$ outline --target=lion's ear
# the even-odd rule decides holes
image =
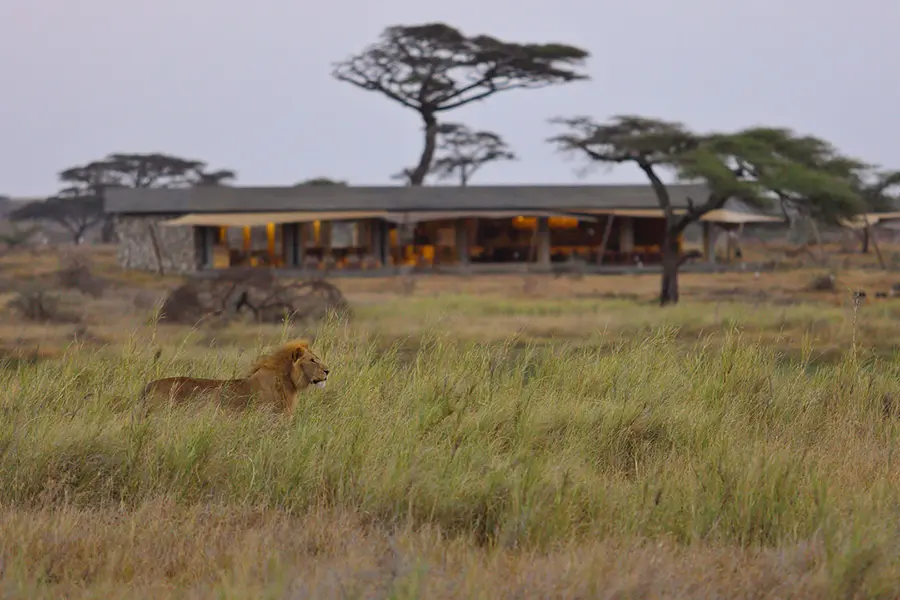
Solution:
[[[307,350],[306,348],[301,347],[293,350],[291,357],[292,362],[295,362],[299,360],[306,354]]]

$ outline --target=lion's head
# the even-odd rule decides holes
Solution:
[[[330,368],[309,348],[308,341],[298,340],[286,344],[277,350],[259,359],[251,368],[250,375],[262,370],[269,370],[281,374],[289,380],[297,390],[302,389],[312,384],[320,388],[325,387]]]

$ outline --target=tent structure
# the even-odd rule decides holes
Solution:
[[[844,227],[854,230],[859,230],[876,225],[882,222],[900,219],[900,211],[894,212],[868,213],[859,214],[849,219],[840,219],[839,222]]]

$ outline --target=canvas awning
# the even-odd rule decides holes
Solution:
[[[618,217],[655,218],[664,218],[664,212],[660,209],[586,209],[577,212],[594,215],[610,215]]]
[[[271,223],[277,224],[310,222],[318,220],[353,220],[384,217],[385,211],[329,212],[312,211],[304,212],[269,212],[265,213],[243,212],[221,213],[193,213],[163,222],[163,225],[175,226],[179,225],[198,226],[227,227],[264,226]]]
[[[513,211],[471,211],[393,211],[386,213],[385,219],[394,223],[415,223],[424,221],[447,220],[470,218],[495,219],[511,219],[517,217],[560,217],[573,218],[583,221],[597,221],[594,217],[578,214],[578,215],[560,211],[539,211],[535,210]]]
[[[867,225],[872,226],[882,221],[887,221],[900,219],[900,212],[884,212],[882,213],[865,213],[857,215],[849,219],[840,219],[839,222],[842,226],[855,230],[863,229]]]
[[[779,217],[718,208],[703,215],[700,220],[706,222],[728,223],[732,224],[766,222],[781,222],[785,219]],[[664,218],[665,214],[662,209],[591,209],[582,212],[598,215],[602,214],[620,217],[653,218]],[[675,209],[674,213],[680,215],[685,213],[686,209]]]
[[[718,209],[709,212],[701,217],[701,221],[709,222],[739,224],[746,223],[781,222],[785,220],[781,217],[723,209]]]

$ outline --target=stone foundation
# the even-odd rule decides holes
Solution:
[[[188,226],[172,226],[160,225],[161,222],[180,216],[176,214],[166,215],[155,214],[146,216],[116,215],[116,229],[119,237],[118,252],[118,262],[123,268],[159,272],[161,259],[163,273],[168,274],[185,274],[197,271],[200,263],[199,238],[196,228]],[[158,260],[156,247],[159,253]]]

